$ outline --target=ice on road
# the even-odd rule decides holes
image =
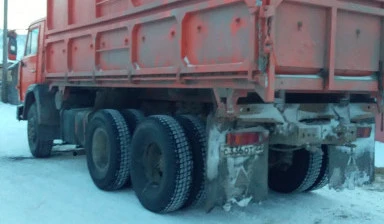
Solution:
[[[141,223],[174,224],[235,223],[270,224],[309,223],[313,224],[328,223],[382,223],[384,219],[384,201],[383,182],[379,183],[372,187],[351,191],[336,192],[331,190],[325,189],[311,193],[291,195],[271,194],[269,199],[260,204],[255,204],[243,209],[235,209],[230,212],[226,212],[218,208],[208,214],[201,210],[188,210],[165,215],[159,215],[148,212],[140,204],[132,190],[128,189],[117,192],[104,192],[97,189],[89,176],[84,156],[74,157],[68,153],[57,153],[50,159],[39,160],[31,158],[28,147],[26,132],[26,123],[15,121],[15,106],[0,104],[0,224],[21,224],[86,223],[99,224],[108,223]],[[384,166],[384,146],[377,144],[377,165]]]

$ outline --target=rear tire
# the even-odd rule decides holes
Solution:
[[[292,164],[286,169],[282,169],[281,166],[275,166],[269,169],[269,187],[274,191],[282,193],[294,193],[307,191],[310,187],[314,185],[320,173],[322,162],[322,153],[313,153],[303,149],[293,152]]]
[[[128,124],[128,128],[131,134],[133,135],[135,130],[138,126],[145,118],[144,114],[141,111],[133,109],[128,109],[120,111],[120,112],[124,118],[127,124]]]
[[[320,173],[314,184],[306,191],[312,191],[320,189],[326,186],[328,183],[329,177],[328,179],[329,166],[328,147],[325,145],[323,145],[322,148],[323,155],[321,156],[323,157],[321,166]]]
[[[121,110],[120,112],[125,120],[128,126],[129,132],[131,133],[132,137],[134,133],[139,124],[145,119],[145,115],[140,111],[135,109],[124,109],[126,110]],[[131,180],[130,175],[124,187],[130,187],[131,185]]]
[[[205,184],[206,162],[206,151],[207,143],[205,127],[203,123],[199,118],[189,115],[175,117],[183,128],[189,143],[192,155],[193,163],[192,187],[188,198],[183,208],[192,207],[198,207],[202,205],[206,197]]]
[[[142,205],[147,209],[156,213],[165,213],[174,211],[179,209],[185,204],[191,188],[193,164],[192,157],[184,131],[177,121],[171,117],[167,116],[152,116],[141,123],[136,130],[132,142],[132,166],[131,179],[133,188]]]
[[[50,157],[53,145],[53,140],[41,140],[40,137],[38,120],[37,113],[37,108],[36,103],[33,103],[30,107],[28,113],[28,123],[27,127],[28,131],[28,141],[30,149],[31,154],[35,157],[38,158],[46,158]]]
[[[126,123],[122,115],[117,110],[99,110],[92,118],[87,129],[86,140],[86,151],[88,168],[93,181],[98,188],[107,191],[112,191],[122,188],[126,183],[129,177],[130,171],[130,148],[131,136]]]

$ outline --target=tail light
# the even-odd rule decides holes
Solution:
[[[231,132],[233,133],[228,133],[226,137],[226,144],[230,146],[237,146],[250,145],[254,145],[263,143],[268,139],[268,135],[262,132]]]
[[[358,127],[357,130],[357,138],[369,138],[371,135],[372,127]]]

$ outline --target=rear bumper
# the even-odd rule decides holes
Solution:
[[[295,146],[314,145],[328,144],[335,145],[342,145],[356,141],[358,138],[357,134],[360,127],[369,126],[375,123],[375,117],[378,112],[375,104],[362,104],[355,104],[343,105],[335,104],[287,104],[282,107],[270,104],[250,105],[242,105],[239,107],[238,118],[241,122],[244,122],[247,126],[265,124],[269,125],[270,136],[270,140],[269,144],[274,145],[278,144]]]
[[[344,124],[337,122],[330,122],[329,124],[317,125],[293,124],[286,126],[282,125],[277,127],[275,132],[270,136],[270,144],[279,144],[295,146],[301,146],[309,144],[319,145],[323,144],[342,145],[346,143],[352,142],[357,139],[357,134],[358,124]]]

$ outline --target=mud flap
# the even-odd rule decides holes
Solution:
[[[372,183],[374,179],[374,163],[375,141],[375,137],[374,126],[369,138],[361,138],[353,142],[347,146],[329,146],[329,188],[337,190],[349,189],[351,190],[357,187],[367,184]]]
[[[223,206],[224,210],[229,210],[233,204],[242,207],[246,206],[251,202],[257,202],[265,199],[268,194],[268,143],[264,143],[257,146],[257,150],[250,155],[244,156],[238,154],[228,153],[225,147],[225,135],[230,131],[230,126],[223,123],[214,122],[209,125],[209,138],[207,158],[207,197],[206,210],[209,211],[216,206]]]

